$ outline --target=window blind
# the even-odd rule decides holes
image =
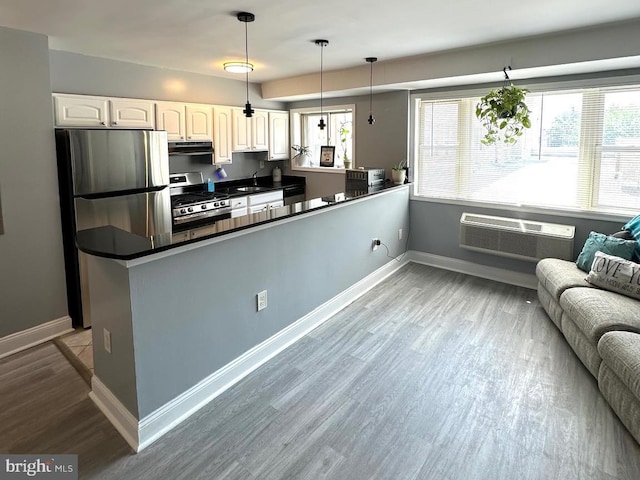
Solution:
[[[640,86],[538,92],[527,95],[526,102],[530,109],[532,126],[512,146],[502,143],[486,146],[480,142],[486,132],[475,116],[475,107],[480,97],[471,97],[431,100],[424,99],[419,102],[417,164],[417,193],[427,197],[566,209],[593,210],[615,213],[637,212],[640,208]]]

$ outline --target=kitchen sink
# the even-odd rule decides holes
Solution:
[[[239,187],[235,189],[240,192],[245,192],[249,193],[265,191],[266,190],[270,190],[270,188],[268,187],[252,186],[249,186],[245,187]]]

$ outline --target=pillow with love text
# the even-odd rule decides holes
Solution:
[[[633,298],[640,299],[640,264],[635,263],[628,260],[598,251],[595,255],[590,271],[586,279],[588,282],[601,288],[628,296]]]

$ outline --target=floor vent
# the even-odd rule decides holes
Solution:
[[[573,241],[576,227],[565,225],[539,222],[524,220],[467,213],[463,213],[460,222],[460,247],[468,249],[508,257],[534,261],[549,257],[573,260]]]

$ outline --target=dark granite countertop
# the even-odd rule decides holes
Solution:
[[[145,237],[130,233],[113,226],[106,226],[78,231],[76,240],[79,250],[97,256],[122,260],[129,260],[153,254],[187,244],[193,243],[273,222],[351,201],[391,190],[403,188],[409,184],[397,186],[388,184],[380,187],[373,187],[366,191],[352,191],[314,199],[301,202],[267,211],[219,221],[190,230],[182,230],[174,235],[171,232]]]
[[[283,175],[281,182],[273,182],[272,176],[257,177],[255,185],[252,179],[243,179],[220,182],[216,183],[216,191],[226,194],[233,195],[246,195],[249,193],[238,191],[238,188],[250,186],[257,186],[261,188],[265,191],[282,189],[285,197],[289,194],[297,194],[302,190],[303,194],[306,187],[306,178],[303,177]],[[259,192],[250,192],[254,194]]]

